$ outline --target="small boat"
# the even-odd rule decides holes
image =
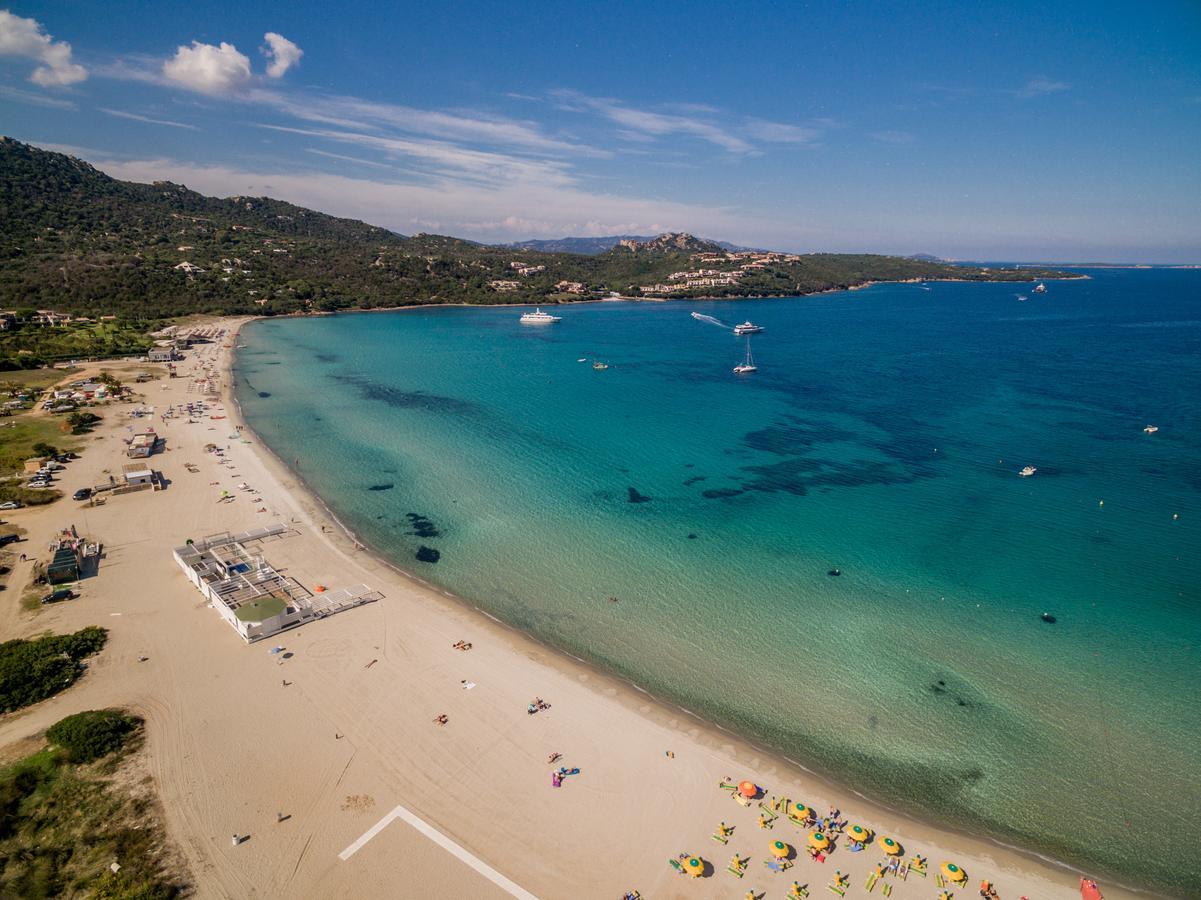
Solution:
[[[756,372],[757,368],[753,361],[750,348],[750,339],[748,335],[746,343],[746,354],[745,361],[738,365],[733,368],[733,374],[744,374]]]
[[[609,368],[609,365],[601,361],[597,361],[593,363],[592,369],[597,370],[605,370]]]
[[[1040,282],[1033,288],[1033,292],[1041,294],[1046,293],[1047,289],[1044,283]]]
[[[1022,468],[1018,474],[1022,477],[1029,477],[1036,473],[1037,469],[1036,467],[1030,466],[1029,465]]]
[[[533,312],[524,312],[520,318],[520,323],[531,324],[546,324],[555,323],[561,321],[561,317],[557,317],[543,312],[539,307]]]
[[[736,325],[733,330],[736,335],[742,336],[764,332],[763,326],[755,325],[749,321]]]
[[[1016,295],[1016,297],[1017,301],[1022,302],[1028,300],[1028,297],[1025,295]]]
[[[1144,433],[1149,434],[1154,434],[1159,430],[1158,426],[1154,425],[1149,425],[1143,428]]]
[[[1081,876],[1080,883],[1080,891],[1082,900],[1104,900],[1103,896],[1095,880],[1087,879]]]

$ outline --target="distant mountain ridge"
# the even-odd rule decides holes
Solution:
[[[655,240],[657,236],[621,235],[591,237],[568,237],[553,239],[534,239],[497,245],[509,248],[551,253],[567,253],[585,255],[597,255],[605,252],[620,244],[627,242],[647,243]],[[753,249],[736,245],[723,241],[711,241],[723,250],[734,251]]]
[[[799,254],[727,249],[730,245],[678,232],[643,238],[619,238],[604,251],[592,255],[484,245],[446,235],[400,235],[388,229],[311,210],[267,197],[212,198],[172,183],[141,184],[116,180],[81,160],[0,137],[0,308],[55,310],[80,315],[116,315],[143,320],[198,313],[263,315],[431,304],[557,303],[610,295],[666,299],[792,296],[883,281],[954,279],[1021,281],[1062,276],[1063,272],[962,266],[871,254]]]

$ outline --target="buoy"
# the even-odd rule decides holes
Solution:
[[[315,592],[318,593],[325,592],[327,588],[323,585],[315,585]]]
[[[1099,507],[1103,507],[1104,506],[1104,502],[1105,501],[1101,500],[1099,502]]]

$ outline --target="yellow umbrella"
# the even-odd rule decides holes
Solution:
[[[809,834],[808,841],[809,845],[815,849],[820,850],[826,850],[830,845],[830,840],[825,834],[819,831],[815,831]]]
[[[804,819],[812,816],[812,810],[804,804],[798,801],[790,805],[789,811],[789,815],[798,819]]]
[[[785,858],[790,855],[791,849],[787,843],[779,840],[771,841],[770,847],[771,853],[778,858]]]
[[[698,877],[703,874],[705,865],[703,860],[699,857],[691,856],[684,861],[683,866],[686,873],[693,877]]]
[[[885,836],[880,836],[877,841],[878,846],[888,854],[895,856],[901,854],[903,848],[896,841],[889,837]]]
[[[965,881],[967,877],[965,872],[955,864],[950,862],[943,862],[940,867],[943,876],[952,882],[960,882]]]
[[[871,831],[861,825],[855,824],[848,827],[847,833],[853,840],[859,843],[866,843],[871,837]]]

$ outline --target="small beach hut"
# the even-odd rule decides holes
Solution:
[[[791,853],[791,847],[786,843],[780,840],[773,840],[770,845],[770,853],[777,858],[782,859],[787,858]]]
[[[854,841],[858,843],[865,844],[871,837],[872,832],[868,829],[858,824],[853,824],[848,827],[847,832],[848,836]]]
[[[949,881],[955,883],[966,881],[966,874],[960,867],[953,863],[949,862],[943,862],[940,867],[942,875]]]
[[[759,794],[759,788],[753,781],[741,781],[738,787],[739,792],[746,798],[753,798]]]
[[[895,840],[890,837],[884,836],[880,836],[877,841],[878,846],[887,854],[893,856],[901,855],[902,847]]]
[[[828,849],[830,845],[830,838],[822,832],[818,831],[813,831],[808,837],[808,845],[814,849],[819,851]]]
[[[705,865],[703,860],[699,857],[695,856],[689,856],[683,863],[683,868],[686,873],[693,877],[699,877],[703,874]]]

